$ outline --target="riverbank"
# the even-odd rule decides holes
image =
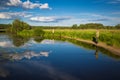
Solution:
[[[95,38],[96,35],[96,30],[94,29],[77,29],[79,30],[71,29],[54,29],[54,33],[52,33],[52,28],[51,30],[49,29],[48,29],[43,31],[45,31],[45,36],[46,36],[54,34],[54,36],[67,36],[73,38],[81,39],[86,40],[92,40],[94,36]],[[120,35],[119,37],[120,31],[118,30],[112,30],[100,29],[99,32],[99,42],[102,42],[106,44],[107,45],[115,47],[120,48]]]
[[[119,37],[120,31],[118,30],[109,30],[103,29],[99,30],[100,34],[99,39],[99,43],[97,45],[92,41],[92,38],[95,37],[96,33],[96,30],[94,29],[81,29],[77,30],[73,29],[54,29],[54,31],[53,33],[53,29],[44,29],[43,31],[45,32],[44,37],[52,36],[56,36],[63,37],[67,36],[66,38],[74,39],[79,41],[87,43],[96,45],[96,46],[101,47],[115,54],[120,56],[120,35]],[[19,33],[18,34],[18,35],[25,36],[35,36],[33,28],[32,30],[25,30]],[[36,33],[37,35],[41,33]]]
[[[97,44],[92,41],[88,40],[81,39],[68,37],[69,36],[64,36],[63,38],[73,39],[78,41],[86,43],[95,45],[96,46],[101,47],[111,52],[112,53],[113,53],[120,56],[120,48],[116,48],[116,47],[109,46],[102,42],[100,42]]]

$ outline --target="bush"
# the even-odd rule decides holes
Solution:
[[[36,28],[32,31],[34,32],[34,36],[36,36],[43,37],[45,32],[40,28]]]

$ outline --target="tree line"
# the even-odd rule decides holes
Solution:
[[[114,26],[106,26],[100,23],[89,23],[85,24],[79,24],[81,25],[74,24],[71,26],[32,26],[32,28],[39,27],[43,28],[44,29],[120,29],[120,24],[118,24]]]
[[[103,24],[99,23],[88,23],[86,24],[79,24],[81,25],[74,24],[72,25],[72,29],[120,29],[120,24],[118,24],[114,26],[104,26]]]
[[[71,26],[30,26],[29,24],[18,19],[16,19],[10,24],[0,24],[0,29],[7,29],[7,31],[15,33],[21,31],[25,30],[29,30],[33,28],[33,29],[36,28],[41,27],[39,28],[46,29],[120,29],[120,24],[118,24],[114,26],[104,26],[103,24],[99,23],[94,23],[80,24],[81,25],[74,24]]]
[[[12,25],[10,24],[0,24],[0,29],[6,29]]]

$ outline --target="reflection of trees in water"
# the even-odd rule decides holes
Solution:
[[[27,36],[14,35],[10,35],[11,39],[12,39],[13,43],[14,46],[18,47],[23,45],[29,41],[31,37]],[[34,37],[33,35],[34,41],[38,42],[42,42],[40,41],[44,40],[44,37],[36,36]]]
[[[107,50],[103,48],[91,45],[91,44],[84,43],[79,41],[72,41],[73,43],[76,42],[75,44],[80,45],[78,46],[83,46],[85,48],[95,50],[95,55],[97,59],[98,57],[98,53],[99,51],[108,56],[116,59],[120,59],[120,56],[110,52]]]
[[[13,41],[13,45],[15,45],[17,47],[24,45],[27,41],[29,41],[30,38],[29,37],[25,37],[17,35],[11,35],[11,37]]]
[[[95,50],[95,55],[97,59],[98,57],[98,53],[99,51],[108,56],[116,59],[120,59],[120,56],[110,52],[109,51],[105,49],[100,47],[94,46],[91,44],[84,43],[79,41],[73,40],[68,40],[71,42],[80,46],[83,46],[85,48]]]
[[[95,50],[95,56],[97,60],[98,56],[98,53],[99,51],[106,55],[115,59],[120,59],[120,56],[110,52],[107,50],[101,47],[97,47],[91,44],[90,44],[83,42],[78,41],[73,39],[69,39],[57,37],[54,37],[55,40],[67,41],[76,45],[81,46],[87,49],[94,50]],[[50,39],[52,38],[51,36]],[[47,38],[49,38],[48,36]]]
[[[34,38],[34,41],[39,42],[40,42],[44,39],[52,39],[64,41],[66,41],[66,40],[70,42],[75,44],[76,45],[81,46],[87,49],[88,49],[96,50],[95,54],[96,52],[96,56],[97,58],[97,53],[100,51],[104,54],[114,58],[116,59],[120,59],[120,56],[118,55],[116,55],[112,53],[107,50],[106,50],[103,48],[99,47],[99,49],[95,47],[97,46],[93,46],[93,45],[82,42],[72,39],[66,39],[59,36],[49,35],[51,36],[44,36],[44,38],[42,36],[42,38],[38,36],[32,38]],[[25,36],[11,35],[9,36],[12,38],[13,42],[14,45],[18,47],[24,45],[28,40],[29,42],[30,37],[29,36],[23,37]]]
[[[38,42],[39,43],[43,40],[45,39],[42,37],[36,36],[35,38],[34,36],[34,41]]]

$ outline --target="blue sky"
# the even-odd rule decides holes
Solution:
[[[95,23],[101,23],[105,25],[113,25],[120,24],[120,0],[0,0],[0,23],[10,23],[16,18],[26,22],[30,24],[30,25],[55,26],[70,26],[74,24],[78,24]]]

